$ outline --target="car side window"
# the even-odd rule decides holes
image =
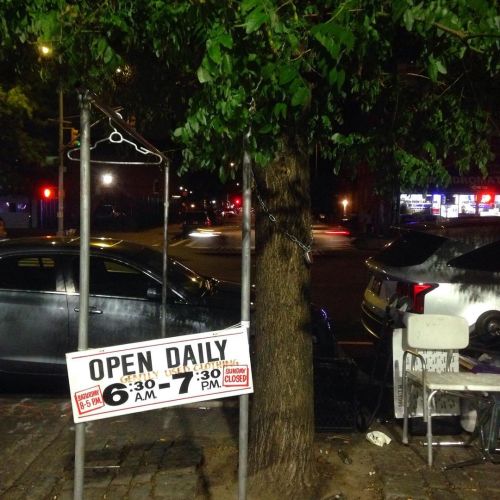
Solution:
[[[57,291],[56,264],[54,258],[49,256],[16,256],[5,258],[0,260],[0,288],[5,288],[18,290],[41,291]]]
[[[90,294],[103,295],[138,298],[146,298],[148,288],[159,288],[160,286],[157,282],[140,271],[128,265],[111,260],[97,257],[91,257],[90,262],[89,290]],[[76,291],[79,291],[79,262],[76,258],[73,264],[73,273]]]
[[[450,261],[448,265],[456,268],[469,270],[493,272],[500,272],[500,261],[499,257],[500,253],[500,242],[495,242],[465,254]]]

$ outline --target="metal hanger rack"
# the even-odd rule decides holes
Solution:
[[[113,117],[106,113],[109,118],[109,122],[111,129],[109,136],[98,140],[90,147],[90,151],[96,150],[99,145],[104,143],[119,144],[128,144],[137,152],[143,155],[150,155],[156,158],[150,161],[136,161],[114,160],[103,160],[93,159],[91,154],[90,163],[93,164],[99,164],[132,165],[160,165],[163,161],[163,156],[158,152],[153,151],[130,140],[125,138],[121,132],[113,124]],[[70,149],[67,153],[67,157],[72,161],[80,161],[80,155],[75,155],[75,153],[80,152],[80,147]],[[118,112],[113,111],[120,120],[124,123],[122,116]]]

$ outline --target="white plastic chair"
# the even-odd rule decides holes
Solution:
[[[485,390],[485,382],[488,390],[494,387],[500,392],[500,375],[453,372],[449,371],[450,362],[442,371],[429,371],[421,351],[447,351],[447,359],[451,362],[453,354],[466,347],[469,341],[469,331],[466,319],[455,316],[430,314],[414,315],[408,316],[407,327],[403,332],[403,343],[404,349],[402,370],[404,418],[403,425],[403,443],[408,445],[409,383],[418,386],[422,389],[423,413],[427,426],[428,466],[432,466],[432,416],[435,395],[441,392],[449,392],[459,395],[464,392]],[[408,369],[406,360],[409,355],[421,363],[412,363],[412,367],[418,364],[420,369]]]

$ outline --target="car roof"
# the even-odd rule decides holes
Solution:
[[[25,252],[74,253],[78,253],[80,246],[80,237],[66,237],[40,236],[38,237],[27,237],[11,239],[7,239],[0,241],[0,255],[15,254]],[[91,251],[103,252],[109,255],[113,255],[127,257],[132,257],[143,250],[147,246],[114,238],[98,238],[94,237],[90,239],[89,245]]]
[[[453,240],[482,241],[495,241],[500,239],[500,217],[490,216],[482,217],[462,217],[440,221],[409,223],[396,228],[403,233],[408,231],[425,232]]]

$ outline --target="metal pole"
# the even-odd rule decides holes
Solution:
[[[59,115],[58,119],[59,137],[59,144],[58,142],[59,153],[58,188],[58,199],[57,222],[58,223],[57,236],[64,236],[64,138],[63,134],[64,128],[64,119],[63,96],[62,84],[60,83],[58,94],[59,100]]]
[[[243,169],[243,210],[242,233],[242,268],[241,281],[242,285],[241,302],[241,325],[247,328],[247,336],[250,332],[250,296],[251,286],[250,282],[251,260],[251,165],[250,156],[248,150],[248,142],[251,133],[250,129],[244,138]],[[242,395],[239,399],[239,458],[238,481],[238,500],[245,500],[247,495],[248,459],[248,443],[249,399],[249,395]]]
[[[88,318],[89,296],[89,264],[90,252],[89,248],[90,238],[90,100],[87,91],[83,91],[80,95],[81,116],[80,120],[81,134],[80,179],[80,301],[78,340],[78,352],[88,349]],[[83,500],[85,448],[85,423],[78,423],[75,427],[75,460],[74,483],[74,500]]]
[[[164,198],[164,219],[163,242],[163,263],[162,286],[162,297],[161,320],[161,337],[165,338],[166,336],[167,292],[167,285],[168,281],[167,277],[168,263],[168,220],[169,198],[169,163],[168,159],[165,159]]]

